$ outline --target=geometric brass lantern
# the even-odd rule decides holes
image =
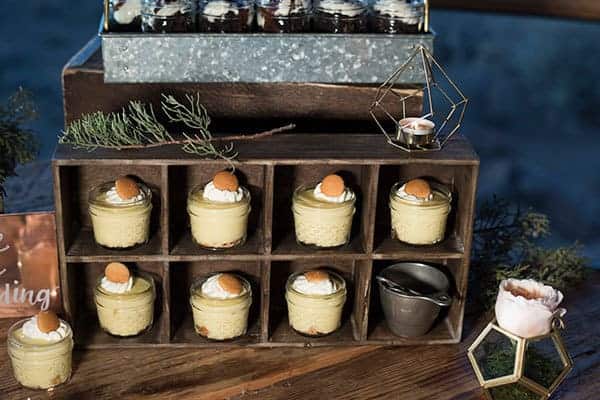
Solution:
[[[566,350],[563,342],[559,333],[564,327],[562,320],[556,318],[549,334],[531,338],[523,338],[513,334],[498,326],[495,320],[489,323],[480,335],[468,349],[468,357],[475,372],[478,380],[489,400],[514,400],[518,399],[529,400],[548,399],[572,368],[572,361]]]
[[[439,151],[461,126],[468,100],[435,59],[428,49],[423,46],[418,46],[414,52],[378,89],[375,99],[370,108],[370,114],[379,128],[386,137],[389,144],[408,152],[417,151]],[[419,115],[406,115],[410,103],[421,102],[421,97],[423,106]],[[421,76],[420,84],[406,84],[405,75],[409,71],[413,73],[416,67],[417,76]],[[419,59],[418,66],[414,66],[413,59]],[[422,123],[423,129],[418,128]]]

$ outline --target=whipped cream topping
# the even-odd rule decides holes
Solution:
[[[323,0],[318,3],[318,7],[321,11],[326,12],[332,14],[340,14],[349,17],[354,17],[361,14],[365,11],[365,7],[362,3],[349,1],[339,0]]]
[[[123,283],[111,282],[106,276],[102,278],[100,285],[105,291],[112,293],[118,294],[122,294],[130,291],[133,286],[133,277],[130,276],[127,282]]]
[[[396,195],[401,198],[407,200],[415,202],[427,202],[432,200],[433,198],[433,192],[431,192],[427,198],[421,198],[408,193],[405,190],[406,184],[404,184],[396,191]]]
[[[211,201],[229,203],[233,203],[241,201],[244,197],[244,191],[240,185],[236,191],[221,190],[215,187],[213,181],[210,181],[204,188],[203,194],[203,198]]]
[[[37,322],[37,316],[34,316],[26,322],[25,322],[22,328],[23,334],[27,337],[31,339],[42,340],[46,341],[50,343],[58,342],[65,338],[68,334],[70,329],[66,323],[61,320],[58,328],[54,331],[46,333],[42,332],[39,328]]]
[[[230,12],[238,16],[239,11],[237,5],[231,1],[223,0],[217,0],[215,1],[210,1],[206,4],[204,8],[203,13],[207,18],[210,22],[214,22],[215,17],[222,17]]]
[[[424,16],[424,5],[422,1],[400,0],[376,0],[373,5],[373,9],[381,14],[388,15],[395,18],[400,18],[404,19],[404,22],[410,24],[418,24]]]
[[[315,197],[317,199],[333,203],[341,203],[352,200],[356,197],[353,191],[346,187],[342,193],[338,196],[329,196],[323,193],[321,189],[321,183],[316,185],[316,186],[313,192]]]
[[[140,185],[140,191],[138,195],[129,199],[125,199],[121,198],[118,194],[115,185],[106,193],[106,201],[111,204],[118,205],[123,205],[132,204],[140,201],[145,198],[145,193],[142,187]]]
[[[178,1],[173,3],[167,3],[156,11],[155,16],[161,16],[166,17],[175,15],[179,12],[183,14],[189,13],[192,9],[190,5],[183,1]]]
[[[282,0],[277,6],[276,10],[273,13],[273,15],[278,16],[285,16],[307,10],[309,10],[311,6],[311,0]]]
[[[204,296],[212,298],[223,299],[235,298],[244,295],[247,291],[246,287],[242,284],[242,290],[240,294],[233,294],[225,290],[219,283],[219,279],[222,274],[215,274],[207,279],[201,286],[201,291]]]
[[[293,289],[301,293],[311,295],[329,295],[335,293],[339,288],[335,281],[330,278],[316,282],[312,282],[308,281],[304,275],[299,275],[292,284]]]
[[[142,0],[126,0],[119,5],[115,6],[115,9],[113,13],[113,17],[118,24],[128,24],[132,23],[135,18],[141,14]]]

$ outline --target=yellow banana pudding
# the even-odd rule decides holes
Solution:
[[[204,186],[198,186],[191,191],[188,197],[187,208],[190,219],[192,237],[197,244],[203,247],[213,249],[224,249],[242,245],[246,241],[247,233],[248,217],[251,210],[250,202],[251,198],[249,191],[240,185],[235,175],[227,171],[221,171],[214,176],[213,180]]]
[[[91,189],[89,196],[89,210],[95,241],[102,246],[110,248],[128,248],[148,242],[150,229],[150,219],[152,207],[152,194],[148,187],[124,175],[113,182],[107,182]]]
[[[72,357],[73,341],[71,328],[65,321],[61,320],[52,311],[45,311],[29,319],[19,321],[10,328],[8,333],[7,348],[15,378],[23,386],[34,389],[48,389],[64,383],[70,378],[72,369]]]
[[[300,273],[292,274],[288,279],[286,286],[286,298],[288,309],[288,317],[290,326],[299,333],[310,336],[323,336],[331,333],[338,329],[341,325],[342,310],[346,300],[346,284],[343,278],[335,273],[322,270],[313,270]]]
[[[154,281],[149,275],[139,273],[133,276],[124,264],[114,262],[107,265],[104,275],[100,277],[94,291],[95,300],[99,323],[102,329],[112,335],[125,337],[138,335],[150,328],[153,322],[154,312],[154,302],[156,297]]]
[[[199,279],[192,284],[190,291],[190,301],[196,333],[209,339],[222,341],[235,338],[244,335],[247,330],[249,310],[252,302],[252,293],[250,283],[241,276],[230,273],[218,273],[211,276]]]
[[[415,179],[402,184],[398,183],[393,186],[390,194],[389,203],[391,214],[392,237],[409,244],[422,245],[435,244],[444,239],[448,216],[451,209],[452,196],[450,191],[440,184],[428,182],[422,179]]]
[[[296,239],[300,244],[322,248],[343,246],[349,242],[353,216],[355,212],[355,195],[350,188],[346,187],[344,181],[340,176],[333,174],[327,176],[314,187],[306,187],[302,186],[296,189],[293,196],[292,208],[294,217]]]

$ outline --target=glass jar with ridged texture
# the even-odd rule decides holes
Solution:
[[[366,0],[315,0],[313,11],[313,27],[316,32],[331,33],[363,33],[368,31],[368,9]]]
[[[258,0],[257,5],[257,21],[258,29],[264,32],[275,33],[285,33],[308,32],[310,29],[310,17],[312,5],[311,0]]]
[[[195,0],[142,0],[142,31],[149,33],[184,33],[195,32],[197,29],[196,17],[197,11],[197,5]]]
[[[392,34],[401,33],[419,33],[424,31],[425,9],[425,5],[423,0],[374,0],[371,5],[371,18],[373,31],[379,33],[388,33]]]

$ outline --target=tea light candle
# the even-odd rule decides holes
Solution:
[[[415,135],[429,135],[433,134],[435,127],[435,122],[422,118],[410,117],[399,120],[399,125],[402,132]]]

